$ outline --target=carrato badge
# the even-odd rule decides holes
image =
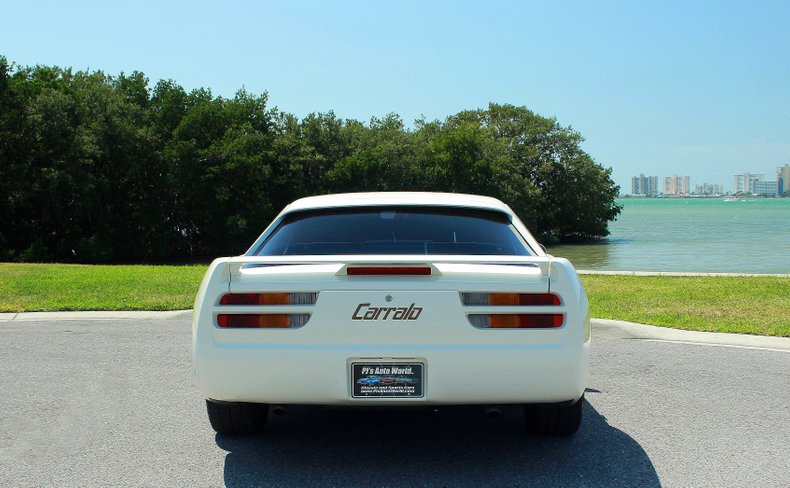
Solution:
[[[416,306],[414,302],[408,307],[375,307],[368,303],[362,303],[357,306],[352,315],[352,320],[362,320],[366,321],[383,320],[417,320],[424,309]]]

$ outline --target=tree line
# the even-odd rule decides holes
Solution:
[[[505,201],[544,243],[597,239],[608,234],[607,225],[621,210],[614,200],[619,192],[609,173],[580,148],[581,134],[521,106],[490,104],[486,110],[467,110],[440,121],[417,120],[410,129],[395,113],[365,122],[339,118],[333,112],[311,114],[301,119],[268,104],[267,93],[256,95],[240,89],[233,98],[216,97],[205,87],[188,91],[170,79],[153,84],[140,72],[111,76],[99,71],[77,71],[48,66],[22,67],[0,58],[0,261],[126,262],[199,259],[242,252],[285,205],[305,195],[361,191],[443,191],[490,195]]]

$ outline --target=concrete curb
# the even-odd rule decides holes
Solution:
[[[76,320],[83,321],[100,320],[104,321],[111,320],[126,320],[159,319],[179,318],[192,316],[192,310],[167,311],[86,311],[64,312],[38,312],[6,313],[0,314],[0,322],[6,322],[10,321],[19,322],[50,321],[71,321]]]
[[[630,339],[685,343],[720,346],[751,348],[786,352],[790,352],[790,338],[727,333],[691,331],[642,324],[623,321],[603,319],[591,319],[593,338],[610,339]]]
[[[790,338],[724,333],[689,331],[615,320],[601,319],[592,319],[593,338],[610,339],[631,339],[686,343],[720,346],[751,348],[790,352]],[[191,318],[193,310],[180,310],[178,311],[96,311],[0,313],[0,322],[79,321],[146,320],[182,318]]]

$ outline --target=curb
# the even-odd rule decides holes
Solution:
[[[690,331],[615,320],[592,318],[591,323],[594,339],[630,339],[734,347],[790,352],[790,338],[726,333]],[[179,310],[177,311],[96,311],[0,313],[0,323],[15,322],[61,321],[145,320],[191,318],[193,310]]]
[[[703,345],[747,348],[786,352],[790,352],[790,338],[714,332],[690,331],[623,321],[593,318],[591,322],[594,339],[629,339],[696,344]]]
[[[80,321],[103,320],[121,320],[164,319],[192,317],[192,309],[188,310],[168,311],[88,311],[60,312],[33,312],[11,313],[0,313],[0,322],[23,322],[46,321],[54,320],[61,321],[79,320]]]

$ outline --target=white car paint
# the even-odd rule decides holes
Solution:
[[[298,210],[361,206],[414,205],[482,208],[505,213],[531,249],[533,256],[442,255],[246,256],[218,258],[210,265],[196,298],[193,326],[193,366],[198,387],[206,398],[219,401],[282,404],[352,405],[357,404],[524,404],[575,401],[582,397],[589,378],[590,329],[587,298],[573,266],[565,259],[548,256],[508,206],[493,198],[467,195],[424,193],[367,193],[310,197],[299,200],[286,207],[249,250],[254,252],[286,214]],[[564,313],[564,325],[556,329],[478,329],[467,319],[467,313],[524,312],[526,307],[463,306],[459,292],[551,293],[561,296],[560,306],[529,306],[530,313]],[[353,398],[350,366],[354,362],[417,362],[424,365],[423,395],[417,398]],[[224,329],[217,326],[217,314],[274,312],[311,314],[307,324],[297,329]],[[220,297],[227,293],[318,292],[315,305],[219,305]],[[351,265],[430,265],[432,276],[347,276],[344,269]],[[423,309],[417,320],[360,321],[352,318],[360,303],[376,307],[407,307],[412,304]]]

